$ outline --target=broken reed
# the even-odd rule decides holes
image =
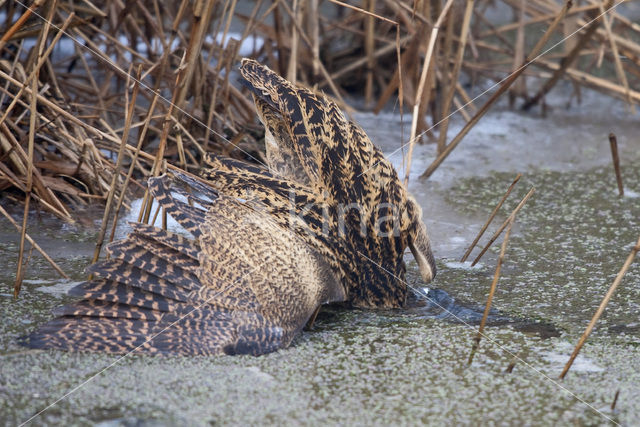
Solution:
[[[483,249],[477,256],[472,263],[471,266],[475,266],[477,263],[488,250],[495,241],[509,224],[513,220],[517,214],[524,206],[529,199],[535,192],[535,188],[533,186],[508,217],[494,234],[489,241],[484,247]]]
[[[573,352],[559,376],[560,380],[564,378],[569,370],[582,347],[591,333],[596,323],[601,316],[613,294],[621,282],[623,278],[634,259],[636,255],[640,250],[640,237],[632,249],[621,269],[618,273],[614,281],[605,295],[602,301],[577,344]]]
[[[624,191],[622,177],[620,168],[620,164],[618,152],[617,138],[616,138],[615,134],[611,133],[609,135],[610,147],[612,155],[613,164],[616,177],[617,184],[620,198],[624,196]]]
[[[512,227],[515,220],[515,216],[509,216],[508,225],[506,231],[501,247],[492,283],[490,289],[486,304],[476,337],[475,337],[471,352],[468,361],[468,365],[471,365],[474,357],[479,347],[480,342],[483,335],[484,329],[491,307],[492,302],[500,275],[501,269]]]
[[[615,394],[610,408],[613,412],[615,410],[619,395],[620,391],[619,389],[618,389]]]
[[[521,173],[518,173],[511,185],[508,188],[506,192],[501,199],[494,209],[485,223],[482,227],[461,259],[460,262],[465,262],[476,245],[482,236],[497,214],[497,213],[504,203],[521,177]]]
[[[505,373],[512,373],[514,368],[517,363],[518,359],[520,359],[521,358],[517,355],[514,355],[511,360],[506,369],[505,368]]]

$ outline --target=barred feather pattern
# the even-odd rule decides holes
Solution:
[[[362,307],[401,307],[406,299],[404,252],[408,246],[416,251],[425,281],[435,276],[435,264],[426,230],[421,219],[421,209],[400,181],[394,168],[359,126],[347,119],[337,105],[323,96],[292,84],[254,60],[245,59],[242,64],[241,73],[253,95],[259,115],[267,131],[267,158],[273,173],[308,186],[311,193],[321,197],[327,211],[324,220],[332,238],[341,242],[341,247],[347,248],[340,260],[349,301],[352,305]],[[391,228],[397,226],[397,234]],[[359,210],[349,208],[356,205]],[[269,143],[270,137],[276,143]]]
[[[140,352],[155,354],[263,354],[288,346],[321,304],[341,301],[357,307],[402,307],[406,298],[404,251],[409,245],[428,281],[435,273],[435,265],[419,207],[400,182],[394,169],[358,126],[347,120],[339,108],[325,97],[290,83],[255,61],[243,60],[241,73],[252,92],[259,117],[265,127],[268,168],[213,155],[205,159],[210,167],[199,177],[179,171],[148,180],[151,196],[189,233],[190,237],[144,224],[131,224],[132,230],[126,239],[107,245],[108,258],[88,268],[94,278],[71,290],[80,301],[55,310],[57,317],[21,340],[29,347],[119,353]],[[358,206],[359,211],[344,210],[350,206]]]

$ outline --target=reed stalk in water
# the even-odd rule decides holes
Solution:
[[[521,177],[521,173],[518,173],[514,180],[505,193],[502,198],[496,206],[483,226],[467,250],[459,262],[465,262],[468,257],[484,233],[495,217],[497,213]]]
[[[468,364],[471,365],[475,354],[477,352],[491,307],[492,302],[500,275],[502,265],[511,231],[515,218],[514,216],[510,216],[508,222],[507,229],[502,243],[499,257],[487,300],[487,301],[480,324],[479,329],[474,341],[470,355],[469,354]]]
[[[614,281],[605,295],[602,301],[576,346],[559,377],[560,379],[564,378],[569,370],[582,347],[591,333],[598,319],[600,318],[613,294],[621,282],[623,278],[634,259],[640,248],[640,237],[632,249],[621,269],[618,273]]]
[[[63,278],[68,279],[69,277],[55,262],[30,236],[29,234],[25,232],[25,238],[45,259]],[[16,229],[20,233],[22,233],[22,230],[20,226],[0,204],[0,212]]]
[[[624,196],[624,191],[622,178],[621,174],[619,157],[618,152],[617,138],[616,138],[615,134],[611,133],[609,135],[610,147],[612,155],[613,164],[615,172],[619,194],[620,198]]]
[[[535,188],[532,187],[530,190],[512,212],[508,218],[504,222],[498,230],[497,230],[478,256],[474,260],[470,266],[475,266],[480,259],[497,239],[502,232],[508,225],[510,221],[513,219],[526,203],[530,197],[534,194]]]
[[[615,394],[611,405],[611,409],[612,411],[615,410],[615,409],[618,399],[620,391],[619,389],[618,389]]]

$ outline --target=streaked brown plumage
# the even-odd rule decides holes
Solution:
[[[98,278],[84,283],[71,292],[83,299],[56,312],[59,317],[40,327],[23,341],[30,347],[125,353],[132,350],[149,353],[180,354],[262,354],[287,346],[322,303],[345,301],[356,307],[401,307],[406,301],[404,250],[410,246],[426,282],[435,275],[435,265],[419,207],[400,182],[394,169],[358,126],[348,121],[332,101],[295,86],[253,60],[243,60],[241,72],[253,94],[257,110],[266,130],[266,150],[269,169],[226,158],[211,156],[203,180],[178,172],[149,180],[150,192],[165,210],[195,237],[191,239],[149,225],[134,224],[130,236],[107,247],[110,258],[89,268]]]

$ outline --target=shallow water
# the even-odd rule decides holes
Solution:
[[[18,236],[0,219],[0,257],[7,267],[0,272],[0,420],[5,424],[19,424],[73,391],[33,420],[33,424],[167,425],[246,424],[319,424],[323,422],[360,425],[407,424],[472,424],[593,425],[612,421],[632,426],[640,417],[640,262],[632,266],[564,382],[556,380],[572,349],[640,233],[640,197],[617,198],[606,136],[612,130],[618,135],[627,192],[640,194],[640,120],[627,113],[623,104],[587,92],[584,105],[565,110],[559,98],[551,116],[547,120],[498,108],[485,117],[427,183],[415,178],[434,157],[433,145],[417,146],[410,186],[421,204],[439,265],[439,275],[429,288],[430,303],[418,298],[410,309],[378,312],[328,308],[321,313],[313,331],[305,332],[290,348],[262,357],[128,357],[27,350],[16,345],[16,338],[50,317],[49,310],[70,300],[64,291],[85,277],[83,270],[92,252],[96,226],[68,227],[51,220],[31,221],[30,232],[72,277],[72,281],[60,281],[46,262],[34,253],[19,300],[11,297]],[[496,220],[498,225],[532,185],[538,190],[518,216],[494,300],[492,320],[471,367],[466,364],[494,271],[500,238],[475,269],[456,262],[518,171],[525,175]],[[387,113],[377,117],[362,113],[355,117],[388,154],[399,146],[400,124],[397,114]],[[422,290],[414,263],[409,256],[409,283]],[[617,389],[620,393],[615,412],[609,408]],[[392,159],[400,170],[403,160],[395,154]],[[512,374],[504,372],[517,356]],[[480,244],[498,227],[494,224]],[[453,122],[452,134],[462,125]]]

